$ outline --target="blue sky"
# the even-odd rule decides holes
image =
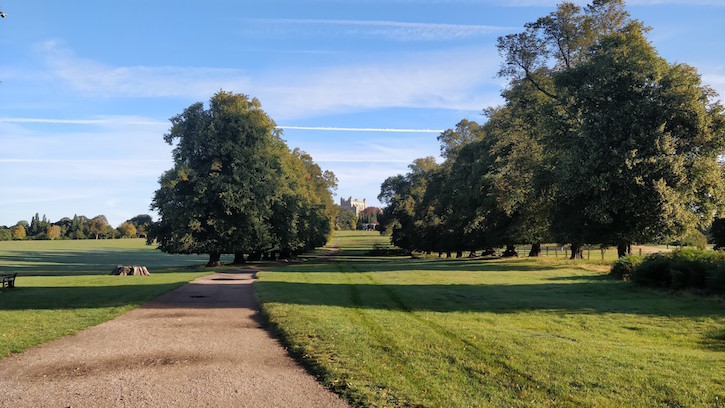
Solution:
[[[0,225],[12,225],[39,212],[54,221],[77,213],[92,217],[103,213],[114,226],[137,214],[149,213],[149,204],[160,174],[171,166],[170,147],[162,141],[170,118],[198,100],[206,102],[219,89],[255,95],[283,130],[289,146],[307,150],[322,167],[336,172],[340,182],[336,198],[352,196],[377,204],[380,183],[389,176],[405,172],[412,159],[440,153],[436,135],[464,118],[480,121],[482,108],[498,104],[503,81],[495,76],[501,62],[495,46],[497,36],[521,31],[523,24],[551,12],[557,2],[545,0],[347,0],[257,1],[211,0],[203,2],[155,0],[95,1],[0,0],[0,7],[8,16],[0,24]],[[706,84],[725,95],[725,44],[722,40],[725,0],[641,0],[628,2],[631,14],[654,28],[648,36],[663,58],[696,66]]]

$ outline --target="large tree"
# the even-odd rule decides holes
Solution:
[[[314,241],[315,246],[323,244],[330,230],[329,208],[332,198],[319,198],[322,188],[308,187],[320,178],[334,179],[334,175],[321,172],[306,164],[307,157],[300,152],[290,152],[274,122],[261,108],[260,102],[255,98],[222,91],[212,96],[208,110],[200,103],[196,103],[171,119],[172,126],[164,139],[170,144],[177,143],[173,153],[174,167],[163,174],[151,205],[160,215],[159,221],[154,224],[147,238],[149,242],[156,240],[164,252],[209,254],[209,267],[218,264],[222,254],[235,254],[236,262],[243,262],[245,252],[257,255],[275,250],[292,251],[307,247]],[[324,234],[324,239],[310,233],[312,227]],[[329,195],[331,186],[328,182],[323,190]],[[320,227],[321,222],[325,222],[328,228]]]
[[[502,37],[498,47],[506,59],[501,73],[516,83],[527,83],[543,97],[540,103],[544,120],[539,127],[552,177],[550,187],[553,194],[552,232],[557,241],[571,243],[573,258],[581,256],[582,245],[586,243],[617,244],[620,255],[626,253],[632,242],[652,241],[682,235],[696,227],[709,223],[723,198],[723,184],[717,159],[723,148],[723,108],[715,102],[712,91],[702,85],[694,69],[685,65],[666,63],[644,37],[647,29],[639,22],[630,18],[621,0],[597,0],[583,9],[571,3],[563,3],[551,14],[527,25],[523,33]]]

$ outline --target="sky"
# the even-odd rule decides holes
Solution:
[[[506,82],[497,76],[501,60],[495,45],[497,37],[522,31],[524,24],[551,12],[558,1],[540,0],[209,0],[205,1],[169,0],[90,1],[84,0],[0,0],[0,8],[7,16],[0,24],[0,225],[13,225],[38,213],[54,221],[77,214],[92,217],[103,213],[114,227],[135,215],[147,213],[161,173],[172,167],[171,147],[163,142],[170,118],[195,102],[207,102],[219,89],[255,96],[282,130],[288,145],[308,152],[322,168],[334,171],[340,181],[335,197],[367,199],[368,205],[378,206],[379,185],[389,176],[407,173],[407,166],[418,157],[439,156],[438,134],[464,119],[483,122],[482,109],[501,104],[500,93]],[[725,96],[725,43],[722,39],[725,20],[725,0],[632,0],[627,3],[631,14],[653,28],[647,37],[667,61],[695,66],[705,84]]]

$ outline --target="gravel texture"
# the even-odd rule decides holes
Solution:
[[[110,321],[78,333],[0,360],[0,407],[234,407],[348,407],[345,402],[319,384],[289,357],[284,348],[261,327],[256,319],[258,310],[252,287],[253,276],[251,272],[212,274],[200,278],[141,307]]]

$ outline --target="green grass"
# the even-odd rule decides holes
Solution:
[[[295,354],[320,376],[322,382],[358,406],[642,406],[722,406],[725,402],[725,302],[721,299],[672,294],[641,288],[602,276],[608,269],[587,262],[550,259],[483,260],[384,258],[361,257],[364,247],[381,238],[371,233],[344,233],[330,241],[343,250],[337,257],[259,273],[255,286],[266,316]]]
[[[0,241],[0,274],[17,272],[22,276],[37,275],[54,275],[110,273],[116,265],[146,265],[152,274],[154,270],[203,264],[209,259],[204,255],[175,255],[162,253],[153,246],[145,245],[145,239],[117,239],[115,240],[73,240],[51,241]],[[226,256],[222,261],[227,262],[232,260]]]
[[[0,358],[57,338],[75,333],[83,329],[111,319],[138,306],[143,303],[178,287],[199,276],[210,273],[199,266],[205,262],[205,258],[200,256],[184,256],[163,254],[139,240],[118,240],[42,241],[0,242],[0,273],[18,273],[15,289],[0,289]],[[109,276],[110,271],[118,264],[129,264],[147,265],[152,275],[147,277],[129,277]]]

